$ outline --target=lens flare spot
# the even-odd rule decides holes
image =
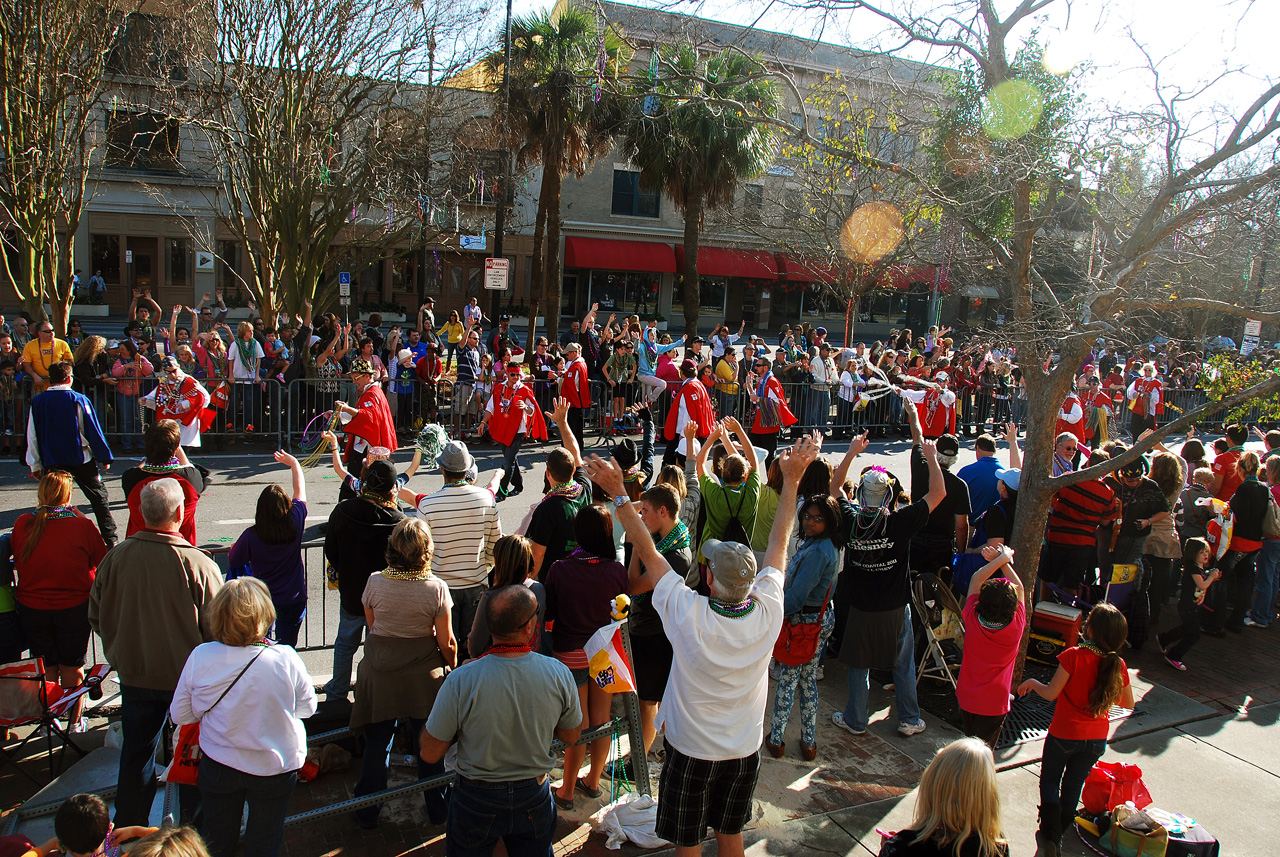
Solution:
[[[1065,74],[1088,59],[1089,51],[1088,41],[1080,36],[1072,33],[1061,33],[1052,39],[1046,47],[1043,57],[1043,62],[1045,69],[1054,74]]]
[[[903,227],[902,216],[896,207],[886,202],[870,202],[861,206],[850,215],[841,230],[841,244],[846,257],[865,264],[873,264],[891,252],[903,239]]]
[[[986,95],[983,102],[982,117],[982,127],[992,139],[1009,141],[1022,137],[1035,128],[1039,121],[1044,107],[1042,94],[1031,82],[1023,80],[1010,80],[999,84]]]

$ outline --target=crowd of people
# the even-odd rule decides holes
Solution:
[[[324,434],[343,484],[323,537],[327,582],[341,602],[325,704],[351,700],[354,656],[361,651],[349,723],[366,742],[355,796],[382,792],[397,739],[419,759],[419,777],[440,775],[449,752],[454,782],[423,793],[428,819],[445,827],[451,853],[490,853],[498,838],[524,852],[549,853],[556,813],[602,796],[602,778],[631,775],[606,736],[578,746],[581,733],[609,722],[611,698],[590,677],[586,641],[609,622],[614,597],[627,593],[644,750],[662,760],[656,834],[692,855],[710,827],[724,853],[740,851],[763,750],[781,759],[797,695],[801,759],[817,760],[817,684],[832,657],[847,666],[847,700],[831,722],[854,737],[868,732],[871,672],[891,673],[898,732],[907,738],[927,730],[915,693],[919,623],[911,592],[924,572],[959,595],[967,641],[956,693],[968,739],[943,750],[924,777],[914,826],[886,840],[883,854],[931,854],[972,839],[973,854],[1004,854],[991,754],[1001,735],[1029,601],[1010,550],[1022,473],[1016,408],[990,408],[1004,423],[1007,467],[995,436],[982,430],[973,442],[975,461],[954,472],[963,439],[954,411],[967,362],[937,330],[903,372],[871,371],[846,429],[873,406],[899,412],[914,446],[907,480],[878,465],[854,468],[874,437],[865,424],[836,462],[821,455],[830,400],[780,381],[798,332],[785,331],[781,349],[747,343],[740,366],[731,330],[719,326],[709,342],[664,342],[653,324],[596,325],[592,312],[565,343],[554,389],[536,386],[549,343],[521,361],[503,319],[494,334],[499,372],[486,394],[472,390],[473,428],[504,448],[504,468],[482,481],[466,441],[449,439],[435,459],[444,487],[422,495],[392,461],[400,436],[379,347],[360,349],[344,368],[358,397],[331,401],[335,429]],[[213,857],[232,854],[247,804],[246,854],[275,854],[306,745],[303,723],[320,704],[311,677],[294,650],[309,596],[301,546],[307,511],[306,476],[296,457],[277,451],[292,485],[263,488],[250,526],[231,547],[229,575],[197,547],[196,511],[209,474],[184,451],[199,438],[189,425],[209,404],[176,357],[160,362],[169,383],[140,439],[144,460],[120,475],[130,519],[120,539],[101,477],[114,458],[91,399],[75,389],[78,365],[53,359],[28,415],[27,460],[39,482],[37,506],[7,536],[15,576],[0,614],[6,663],[28,649],[65,688],[81,683],[90,632],[97,632],[121,685],[122,740],[115,828],[145,826],[156,787],[155,754],[166,723],[201,723],[199,786],[180,788],[183,819],[196,822]],[[1110,706],[1133,706],[1120,648],[1155,641],[1175,670],[1199,637],[1271,624],[1280,574],[1280,431],[1262,435],[1267,458],[1245,449],[1249,430],[1233,424],[1211,450],[1197,437],[1063,490],[1054,498],[1040,570],[1040,598],[1089,597],[1120,565],[1134,570],[1126,604],[1096,603],[1048,684],[1029,679],[1016,690],[1058,700],[1043,761],[1039,842],[1043,855],[1055,855],[1087,771],[1104,752]],[[1140,438],[1162,413],[1158,368],[1148,364],[1125,386],[1124,362],[1102,351],[1080,374],[1085,391],[1120,372],[1120,386],[1089,401],[1069,396],[1059,416],[1054,472],[1103,463],[1127,449],[1085,411],[1126,408]],[[609,458],[583,455],[593,367],[606,346],[605,380],[630,403],[614,416],[641,432],[613,443]],[[550,436],[540,497],[513,532],[503,527],[497,504],[524,489],[520,447]],[[480,360],[476,317],[442,327],[460,367]],[[800,654],[772,665],[777,688],[769,706],[770,657],[783,630]],[[829,385],[832,349],[820,327],[809,335]],[[348,333],[336,329],[324,352],[338,375]],[[69,505],[73,482],[87,494],[97,524]],[[233,346],[233,355],[258,351],[251,323]],[[990,353],[978,373],[1002,375],[1009,357]],[[1177,622],[1160,627],[1163,605],[1177,596]],[[377,805],[356,811],[359,826],[378,825]],[[963,787],[967,819],[949,796]],[[1230,513],[1230,533],[1212,523]]]

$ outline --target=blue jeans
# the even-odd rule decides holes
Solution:
[[[276,642],[287,645],[296,649],[300,629],[306,610],[306,600],[294,604],[284,605],[275,605],[276,611],[276,620],[274,626],[274,637]]]
[[[364,728],[365,748],[362,760],[362,773],[354,788],[353,796],[359,797],[387,789],[390,749],[396,733],[397,719],[368,724]],[[410,750],[417,759],[419,780],[443,774],[445,770],[443,762],[429,763],[423,761],[419,755],[418,740],[426,721],[418,718],[407,718],[410,737]],[[425,791],[424,798],[430,821],[434,824],[443,824],[446,820],[448,786]],[[356,809],[356,816],[360,824],[367,827],[376,825],[381,805]]]
[[[904,610],[902,629],[899,638],[899,649],[892,672],[898,720],[900,724],[918,724],[922,722],[917,700],[914,654],[914,638],[911,620],[911,611],[908,605]],[[856,730],[866,730],[869,719],[868,703],[869,687],[869,669],[850,668],[847,675],[848,699],[843,714],[844,722]]]
[[[556,809],[551,796],[549,776],[540,783],[534,778],[502,783],[479,782],[459,776],[455,782],[446,830],[446,854],[450,857],[490,857],[498,840],[502,840],[510,857],[553,857],[552,843],[557,821]]]
[[[1086,740],[1072,740],[1058,738],[1050,734],[1045,739],[1040,780],[1041,830],[1045,830],[1044,819],[1053,817],[1052,813],[1056,811],[1061,822],[1058,831],[1065,829],[1068,813],[1074,816],[1086,777],[1096,761],[1102,757],[1106,747],[1106,739]]]
[[[809,409],[805,423],[824,433],[827,431],[830,419],[830,392],[826,390],[811,390],[808,403]]]
[[[135,447],[141,451],[142,447],[140,420],[138,410],[138,396],[132,396],[116,392],[117,427],[121,434],[121,447],[123,451],[132,451]]]
[[[353,615],[340,607],[338,628],[334,646],[333,673],[331,680],[325,685],[324,690],[327,698],[346,698],[350,690],[353,659],[362,642],[366,624],[364,615]]]
[[[262,411],[262,403],[261,391],[258,382],[237,382],[232,385],[234,397],[240,404],[233,401],[229,410],[234,426],[241,431],[248,431],[251,426],[256,431],[265,431],[267,427],[265,423],[265,415]],[[235,420],[235,416],[238,409],[244,413],[240,420]],[[228,431],[233,430],[228,426]]]
[[[1259,555],[1257,576],[1254,602],[1249,615],[1256,624],[1265,627],[1269,625],[1274,615],[1274,605],[1277,592],[1280,587],[1280,539],[1268,539],[1263,541],[1263,546]]]
[[[275,857],[280,851],[289,801],[296,785],[297,771],[291,771],[269,776],[252,775],[222,764],[206,756],[201,759],[199,769],[199,786],[204,816],[199,831],[206,843],[211,857],[233,857],[240,839],[241,823],[247,802],[248,817],[244,832],[244,857]]]
[[[511,444],[502,447],[504,462],[504,470],[500,485],[500,490],[505,491],[513,484],[517,491],[523,491],[524,482],[518,456],[521,447],[526,437],[525,433],[518,433],[514,436]],[[538,414],[532,418],[541,418]]]
[[[117,827],[148,826],[157,787],[155,756],[160,737],[174,694],[174,690],[158,690],[121,685],[121,722],[122,738],[114,821]],[[195,786],[180,786],[179,793],[183,819],[190,820],[200,806],[200,796]]]

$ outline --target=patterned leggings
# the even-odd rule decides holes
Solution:
[[[833,632],[835,621],[834,605],[829,604],[823,615],[820,633],[814,657],[805,664],[798,666],[781,665],[781,671],[777,683],[769,740],[772,744],[781,744],[788,722],[796,691],[799,686],[801,704],[800,715],[802,719],[801,734],[801,743],[808,746],[815,744],[818,699],[817,674],[826,642]],[[814,622],[819,618],[814,613],[800,613],[796,620],[801,623]]]

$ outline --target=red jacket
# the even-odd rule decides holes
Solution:
[[[518,432],[522,416],[526,416],[525,403],[533,405],[533,413],[527,413],[525,438],[532,440],[549,438],[545,419],[537,404],[535,395],[530,387],[522,383],[509,393],[505,382],[495,386],[489,402],[492,412],[488,422],[488,427],[491,438],[505,446],[510,446]]]
[[[682,382],[673,397],[664,427],[664,435],[667,440],[676,440],[678,417],[681,402],[684,402],[688,417],[699,425],[695,436],[701,438],[708,437],[716,420],[711,406],[710,397],[703,384],[695,379],[689,379]]]
[[[563,376],[562,393],[572,407],[587,408],[591,406],[591,399],[588,375],[585,361],[580,357],[567,365]]]
[[[1086,423],[1083,404],[1078,396],[1070,392],[1065,399],[1055,424],[1055,438],[1064,432],[1068,432],[1075,436],[1080,442],[1087,439],[1085,428]],[[1081,414],[1080,419],[1075,421],[1069,421],[1063,418],[1061,414],[1070,412],[1076,408],[1080,408]]]
[[[758,390],[756,394],[762,400],[771,393],[777,398],[776,405],[781,426],[764,427],[761,423],[761,408],[757,406],[751,430],[754,433],[778,433],[781,428],[795,424],[798,420],[790,410],[787,404],[783,387],[776,377],[770,373],[767,378],[762,391]]]
[[[376,383],[371,383],[361,395],[356,404],[358,413],[342,427],[347,436],[346,453],[350,455],[356,438],[363,439],[370,447],[384,447],[393,452],[398,448],[394,421],[386,398],[380,386]]]

